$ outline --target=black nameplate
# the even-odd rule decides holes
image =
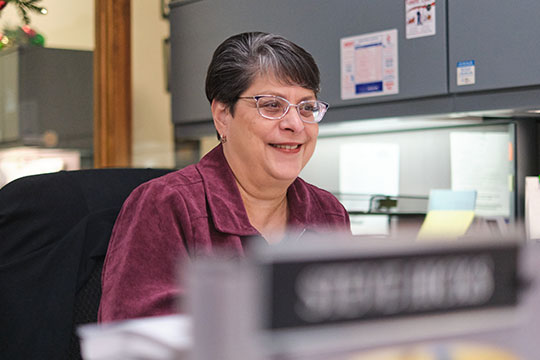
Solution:
[[[266,327],[270,329],[282,329],[344,323],[426,314],[442,313],[456,310],[475,309],[517,305],[517,269],[518,249],[515,245],[487,248],[469,248],[458,250],[431,251],[419,254],[329,258],[320,260],[277,261],[264,265],[270,286],[267,294],[270,301],[266,318]]]

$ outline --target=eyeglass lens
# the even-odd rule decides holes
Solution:
[[[289,107],[289,103],[285,100],[278,97],[270,96],[262,96],[257,98],[257,106],[261,115],[268,118],[274,119],[278,119],[284,116]],[[311,122],[319,122],[323,117],[326,106],[318,101],[314,100],[301,101],[296,107],[299,114],[304,121]]]

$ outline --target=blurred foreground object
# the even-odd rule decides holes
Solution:
[[[304,234],[301,240],[287,241],[271,247],[254,247],[245,261],[232,261],[225,259],[200,259],[190,264],[189,310],[193,317],[193,359],[279,359],[283,358],[306,359],[345,359],[358,351],[410,343],[442,341],[449,338],[466,339],[492,332],[512,332],[522,325],[519,311],[524,291],[521,269],[521,247],[518,239],[507,237],[489,241],[480,238],[445,242],[373,241],[330,233],[326,234]]]
[[[493,345],[491,346],[479,343],[464,342],[449,343],[419,346],[408,346],[363,352],[353,356],[344,358],[343,360],[521,360],[517,356],[505,350]]]
[[[185,354],[191,346],[191,323],[190,318],[184,315],[169,315],[163,316],[129,320],[104,324],[94,324],[81,326],[78,332],[81,339],[81,354],[85,360],[132,359],[173,360],[184,359]]]
[[[540,249],[507,234],[494,242],[479,238],[462,241],[411,243],[378,240],[368,243],[334,233],[320,234],[305,232],[301,238],[291,238],[269,248],[254,239],[245,259],[231,258],[225,253],[212,258],[198,258],[186,265],[189,273],[181,272],[189,282],[186,315],[129,320],[109,325],[87,325],[80,328],[84,359],[100,360],[109,359],[272,360],[282,359],[311,360],[536,360],[539,349],[536,333],[540,330],[539,291]]]

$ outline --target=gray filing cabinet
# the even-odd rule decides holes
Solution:
[[[58,140],[55,146],[67,148],[91,149],[93,128],[93,51],[74,50],[32,47],[23,47],[0,51],[0,145],[44,145],[42,136],[46,133],[54,133]]]
[[[448,0],[449,54],[449,89],[451,93],[459,93],[482,90],[489,90],[536,85],[540,85],[540,67],[537,62],[540,57],[540,1],[536,0],[504,1],[480,0]],[[475,62],[475,84],[457,86],[457,63],[471,60]]]
[[[447,94],[446,0],[436,1],[436,36],[405,40],[405,2],[392,0],[336,0],[328,1],[294,0],[257,1],[249,0],[203,0],[199,1],[172,1],[171,6],[171,82],[173,123],[182,124],[211,120],[209,106],[204,93],[204,83],[206,72],[213,51],[227,36],[246,31],[262,31],[278,33],[297,43],[313,54],[320,67],[322,79],[322,90],[319,98],[329,101],[333,109],[359,104],[383,102]],[[397,28],[398,34],[399,77],[399,94],[349,100],[342,100],[340,94],[340,38],[347,37]]]

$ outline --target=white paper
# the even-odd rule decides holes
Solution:
[[[406,12],[406,38],[409,39],[435,35],[436,31],[435,21],[436,17],[435,0],[405,0]]]
[[[458,62],[456,66],[457,84],[459,86],[467,85],[471,85],[475,84],[475,60],[468,60],[466,61],[462,61]]]
[[[389,219],[389,215],[350,215],[351,231],[353,235],[382,235],[384,236],[389,235],[390,229]]]
[[[341,39],[341,95],[342,99],[350,99],[383,95],[396,94],[399,92],[398,73],[398,33],[397,29],[390,30],[349,37]]]
[[[534,240],[540,240],[540,186],[538,177],[525,177],[525,223],[527,239]]]
[[[192,339],[191,334],[191,319],[183,315],[162,316],[121,321],[107,324],[90,324],[79,327],[78,333],[81,338],[81,353],[84,360],[101,360],[120,359],[127,360],[134,359],[173,360],[178,359],[191,348]]]
[[[510,174],[511,164],[509,160],[509,137],[508,133],[492,132],[451,132],[450,136],[451,170],[451,183],[452,190],[477,190],[477,196],[475,214],[482,216],[501,216],[508,217],[510,213],[510,194],[508,180]]]
[[[349,194],[364,194],[373,195],[377,194],[388,195],[398,195],[399,189],[399,145],[390,143],[351,143],[341,145],[340,150],[340,193]],[[364,197],[363,199],[344,202],[344,206],[349,210],[367,211],[369,207],[369,197]]]

